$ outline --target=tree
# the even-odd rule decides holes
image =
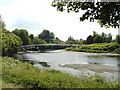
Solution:
[[[29,36],[32,41],[34,37],[34,35],[33,34],[29,34],[31,35]]]
[[[61,42],[61,40],[57,37],[56,36],[56,40]]]
[[[44,39],[49,38],[50,38],[50,31],[46,30],[43,30],[41,34],[38,35],[40,39],[46,40]]]
[[[99,35],[96,35],[93,41],[95,43],[103,43],[103,37]]]
[[[3,29],[2,32],[2,55],[5,56],[6,55],[11,56],[12,54],[17,52],[22,44],[21,38],[12,33],[7,30]]]
[[[79,12],[81,10],[85,10],[85,12],[82,16],[81,18],[80,16],[80,21],[83,21],[87,19],[88,20],[89,18],[89,21],[94,22],[94,20],[98,20],[99,24],[103,27],[103,26],[110,27],[110,26],[116,28],[119,24],[118,25],[118,20],[120,20],[119,11],[120,13],[119,9],[120,11],[120,1],[116,2],[95,2],[95,0],[91,0],[94,2],[72,2],[68,1],[67,3],[67,1],[65,2],[61,1],[57,2],[57,0],[54,0],[54,2],[52,4],[53,7],[57,7],[57,10],[62,12],[63,11],[64,11],[67,6],[67,11],[69,12],[73,11],[75,12]]]
[[[80,38],[79,40],[76,40],[76,44],[86,44],[86,40],[84,40]]]
[[[6,55],[11,56],[12,54],[17,52],[22,44],[22,42],[20,38],[14,34],[7,30],[5,28],[6,25],[5,24],[1,17],[0,15],[0,36],[1,34],[0,39],[0,47],[3,47],[1,48],[0,49],[1,52],[2,50],[2,55],[5,56]]]
[[[117,35],[115,41],[120,44],[120,35]]]
[[[23,43],[23,45],[27,45],[31,44],[31,40],[29,36],[28,31],[24,29],[16,29],[13,31],[11,32],[13,33],[20,37]]]
[[[41,38],[35,37],[33,39],[33,44],[45,44],[46,42],[46,41],[39,39]]]
[[[109,33],[106,38],[106,42],[108,43],[112,42],[112,37],[111,33]]]
[[[60,44],[65,43],[63,42],[57,37],[56,37],[54,41],[51,43]]]
[[[82,44],[86,44],[86,40],[82,40]]]
[[[93,42],[93,38],[90,34],[87,38],[86,43],[88,44],[92,44]]]
[[[103,42],[106,42],[107,38],[107,36],[103,31],[101,35],[103,38]]]
[[[5,25],[6,26],[2,19],[1,14],[0,16],[0,30],[3,29],[5,29]]]
[[[31,34],[29,36],[31,40],[31,43],[33,43],[34,36],[35,35]]]
[[[2,39],[1,41],[2,37],[2,30],[5,29],[5,25],[2,19],[1,14],[0,17],[0,51],[2,51]],[[0,56],[2,56],[2,52],[0,52]]]
[[[108,35],[103,32],[101,35],[103,37],[103,41],[104,43],[108,43],[112,42],[112,36],[110,32]]]
[[[43,30],[42,33],[41,33],[37,36],[41,39],[45,40],[47,42],[53,41],[55,37],[54,33],[49,31],[50,30]]]
[[[68,44],[76,44],[76,42],[72,36],[69,36],[67,41],[65,42]]]
[[[50,38],[53,38],[54,40],[55,36],[53,32],[52,31],[50,34]]]
[[[75,40],[76,42],[76,44],[81,44],[81,41],[77,39]]]
[[[96,36],[97,35],[98,35],[96,31],[93,31],[93,40]]]

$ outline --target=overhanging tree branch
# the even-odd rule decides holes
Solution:
[[[52,6],[57,8],[57,10],[63,12],[65,10],[67,10],[68,13],[73,11],[74,12],[80,12],[80,10],[83,10],[87,11],[81,16],[83,17],[80,17],[80,21],[89,20],[90,22],[94,22],[94,20],[98,20],[98,22],[101,26],[102,27],[104,26],[108,28],[109,27],[113,27],[115,28],[119,26],[118,20],[119,22],[120,18],[120,1],[118,2],[95,2],[95,0],[92,0],[92,2],[68,2],[70,1],[62,2],[65,0],[58,1],[56,0],[56,3],[55,0],[52,4]]]

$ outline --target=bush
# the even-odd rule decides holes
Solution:
[[[116,83],[106,81],[105,79],[100,79],[97,77],[96,76],[97,80],[93,80],[92,77],[90,78],[87,77],[83,79],[69,75],[65,73],[59,71],[53,70],[43,70],[36,67],[35,67],[27,62],[22,62],[18,60],[12,58],[4,57],[2,59],[2,76],[2,80],[6,83],[12,83],[23,86],[23,87],[28,88],[112,88],[116,88],[118,87]]]
[[[30,45],[31,44],[31,40],[29,36],[28,31],[24,29],[16,29],[13,31],[11,32],[13,33],[19,37],[20,37],[23,43],[21,44],[26,45]]]
[[[114,50],[114,53],[120,54],[120,48],[118,48]]]
[[[114,42],[110,43],[105,43],[93,44],[85,45],[78,48],[70,47],[71,48],[66,48],[66,50],[71,51],[76,51],[83,52],[96,53],[111,53],[115,50],[120,47],[120,45],[118,43]],[[117,51],[116,50],[116,52],[117,52]]]
[[[115,41],[120,44],[120,35],[117,35]]]
[[[19,48],[22,44],[22,42],[20,38],[14,34],[10,32],[9,31],[4,29],[3,31],[2,29],[2,53],[3,57],[5,55],[10,55],[8,56],[12,55],[12,54],[17,52]]]

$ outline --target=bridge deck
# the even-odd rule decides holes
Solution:
[[[74,47],[79,47],[84,45],[80,44],[35,44],[33,45],[26,45],[21,47],[24,48],[35,47],[48,46],[60,46],[71,47],[69,46]]]

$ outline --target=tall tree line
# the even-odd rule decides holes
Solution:
[[[111,33],[107,34],[104,33],[104,32],[101,34],[100,35],[98,34],[94,31],[93,30],[93,35],[89,35],[86,40],[87,45],[88,44],[97,43],[108,43],[112,42],[112,37]]]

